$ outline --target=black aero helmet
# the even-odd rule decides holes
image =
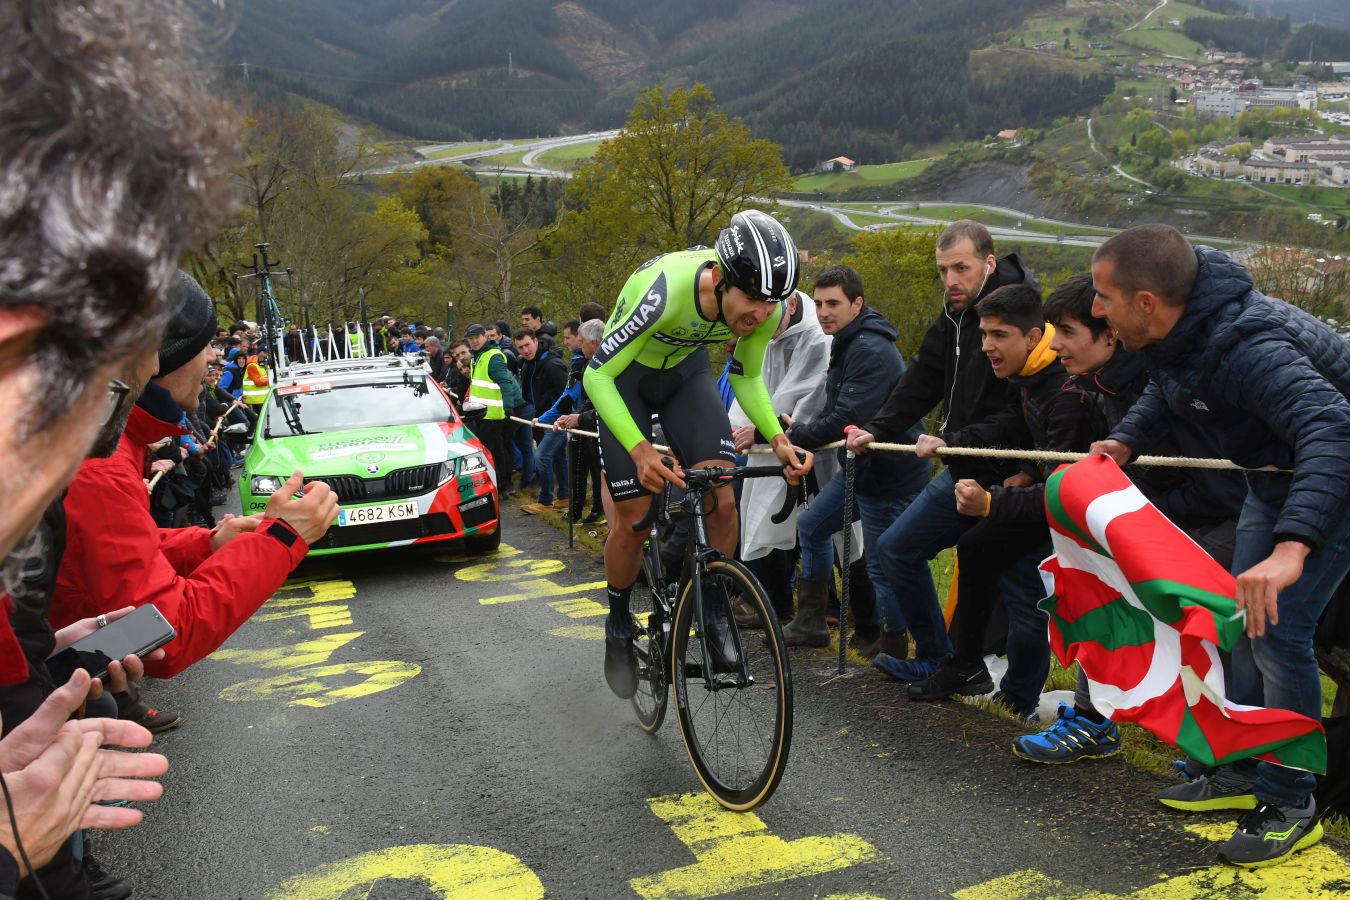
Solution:
[[[747,210],[733,215],[728,227],[721,231],[716,242],[716,252],[728,283],[755,298],[779,301],[789,296],[797,286],[799,274],[798,252],[791,236],[777,220],[762,211]]]

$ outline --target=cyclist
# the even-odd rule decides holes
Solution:
[[[643,535],[632,531],[648,512],[651,492],[662,490],[666,481],[684,487],[679,464],[731,466],[736,458],[730,424],[712,374],[707,346],[738,338],[730,370],[730,382],[742,407],[784,465],[785,475],[795,483],[811,468],[810,454],[802,463],[782,429],[760,375],[764,354],[786,311],[782,301],[796,289],[799,259],[793,239],[779,222],[763,212],[750,210],[734,214],[729,226],[720,232],[715,249],[701,247],[657,257],[636,270],[623,287],[598,348],[584,375],[584,386],[600,417],[599,438],[611,526],[604,553],[609,610],[606,626],[605,677],[614,694],[629,699],[636,692],[636,661],[629,598],[641,566]],[[735,553],[739,527],[732,486],[726,485],[711,494],[707,524],[710,544],[729,557]],[[720,602],[705,603],[705,625],[716,668],[730,667],[735,654]],[[658,415],[677,464],[668,468],[651,442],[653,413]]]

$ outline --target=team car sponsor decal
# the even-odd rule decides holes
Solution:
[[[284,397],[299,394],[328,392],[332,390],[332,382],[312,382],[314,383],[296,384],[279,387],[275,390],[278,397]]]
[[[324,442],[318,445],[312,453],[308,454],[311,459],[327,459],[345,456],[358,456],[373,451],[399,451],[409,449],[403,442],[403,434],[390,437],[386,436]]]

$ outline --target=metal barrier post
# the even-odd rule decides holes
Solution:
[[[842,676],[845,672],[848,621],[850,608],[850,583],[852,540],[852,517],[855,459],[854,451],[846,450],[844,479],[843,532],[843,558],[841,562],[842,587],[840,599],[838,665],[838,674]]]

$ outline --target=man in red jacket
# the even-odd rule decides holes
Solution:
[[[86,460],[66,494],[67,549],[59,572],[49,618],[57,629],[96,611],[153,602],[178,633],[161,660],[147,663],[147,675],[169,678],[214,651],[276,591],[337,516],[337,498],[324,483],[303,484],[304,496],[292,499],[302,487],[302,473],[296,472],[271,499],[263,515],[227,518],[216,528],[159,529],[151,517],[146,486],[147,444],[187,432],[177,423],[199,403],[200,382],[213,352],[209,342],[218,325],[211,300],[197,283],[181,271],[169,295],[170,308],[175,310],[158,353],[159,374],[146,385],[129,416],[117,449],[107,458]]]

